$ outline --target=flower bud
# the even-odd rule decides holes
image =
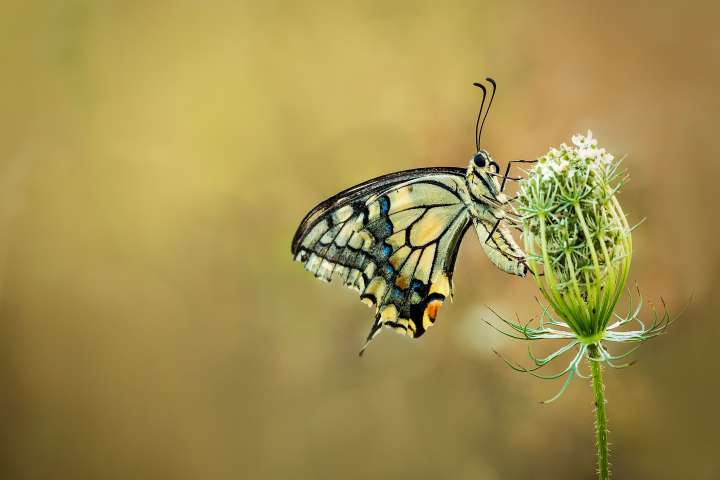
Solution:
[[[521,216],[525,249],[534,279],[550,306],[584,344],[593,344],[603,339],[609,322],[627,279],[632,253],[631,230],[616,196],[624,180],[619,169],[620,162],[598,145],[589,130],[587,135],[574,135],[570,146],[563,144],[542,156],[521,182],[518,197],[518,212]]]

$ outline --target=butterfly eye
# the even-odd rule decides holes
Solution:
[[[481,168],[485,167],[486,163],[486,161],[485,156],[481,153],[479,153],[474,156],[473,161],[476,166],[480,168]]]

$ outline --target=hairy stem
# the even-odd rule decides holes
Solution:
[[[602,365],[600,361],[592,360],[601,358],[597,344],[593,344],[588,347],[589,355],[589,361],[592,373],[592,382],[596,419],[595,425],[596,429],[596,438],[598,461],[598,478],[601,480],[608,480],[610,476],[608,458],[608,434],[604,392],[604,387],[602,375]]]

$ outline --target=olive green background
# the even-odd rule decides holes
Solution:
[[[455,275],[455,301],[444,306],[432,331],[418,342],[385,332],[360,360],[357,355],[373,315],[349,290],[317,282],[290,259],[289,244],[300,218],[317,202],[350,185],[384,173],[421,166],[465,165],[474,151],[473,130],[480,94],[470,83],[492,75],[500,84],[483,142],[502,166],[509,159],[533,158],[589,128],[612,153],[624,155],[632,178],[620,199],[633,220],[647,219],[636,232],[632,276],[650,301],[665,298],[675,313],[695,294],[689,309],[668,334],[641,347],[634,368],[606,374],[612,462],[618,479],[720,479],[717,435],[719,264],[718,222],[720,40],[716,32],[718,11],[708,3],[444,2],[158,2],[100,1],[3,2],[0,15],[0,472],[2,479],[529,479],[592,479],[594,472],[593,415],[588,381],[575,381],[561,401],[545,407],[537,402],[553,395],[560,386],[510,371],[490,350],[523,361],[526,345],[505,340],[481,321],[491,318],[485,304],[525,320],[537,312],[533,282],[505,275],[490,265],[472,232],[463,242]]]

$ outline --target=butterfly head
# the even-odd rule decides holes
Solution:
[[[470,160],[466,176],[470,190],[474,197],[480,201],[489,199],[498,201],[502,201],[501,198],[500,186],[497,180],[499,172],[499,166],[485,149],[480,149]]]
[[[493,160],[489,153],[485,150],[481,149],[474,155],[471,161],[471,165],[477,172],[484,171],[493,170],[497,174],[499,171],[499,167],[497,163]]]

